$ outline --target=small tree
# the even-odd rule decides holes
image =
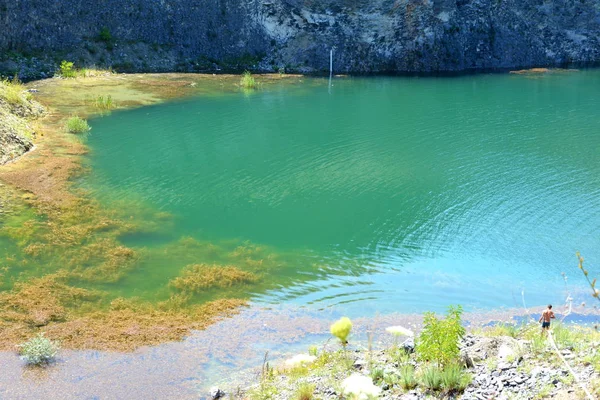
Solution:
[[[416,355],[419,360],[434,363],[443,368],[443,367],[457,362],[460,358],[459,340],[464,336],[465,330],[461,323],[461,316],[463,311],[461,306],[450,306],[445,318],[441,320],[436,317],[435,313],[429,312],[425,313],[424,320],[424,326],[416,342]]]

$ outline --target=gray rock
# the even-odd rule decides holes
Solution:
[[[209,394],[211,399],[214,400],[224,397],[226,394],[224,391],[217,387],[212,387],[210,390]]]

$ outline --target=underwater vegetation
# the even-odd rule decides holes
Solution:
[[[283,268],[287,265],[269,249],[236,239],[226,243],[214,243],[190,237],[181,237],[151,248],[126,246],[122,239],[128,235],[165,233],[172,228],[174,221],[170,214],[149,207],[137,200],[121,200],[104,205],[76,183],[87,173],[83,157],[88,150],[84,140],[65,131],[64,120],[75,112],[83,122],[91,115],[100,113],[96,104],[89,104],[88,97],[102,98],[102,108],[138,106],[197,92],[188,79],[173,76],[133,78],[129,85],[121,79],[119,84],[127,89],[111,93],[115,86],[114,77],[108,75],[81,80],[57,79],[45,83],[44,101],[53,111],[42,121],[36,151],[18,162],[0,168],[0,180],[7,185],[0,185],[0,240],[4,249],[0,258],[0,349],[11,349],[43,332],[50,341],[60,341],[62,347],[76,349],[104,349],[128,351],[141,346],[182,339],[193,329],[203,329],[220,318],[232,315],[247,303],[251,292],[268,288],[259,278],[264,272]],[[149,285],[144,268],[158,265],[155,276]],[[132,100],[139,93],[141,101]]]

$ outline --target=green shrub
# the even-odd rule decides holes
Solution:
[[[101,95],[96,98],[96,99],[94,103],[95,107],[104,110],[110,110],[114,108],[114,104],[111,95],[110,95],[105,96]]]
[[[410,390],[414,389],[417,385],[417,380],[415,375],[415,371],[413,366],[409,364],[400,367],[400,386],[405,390]]]
[[[60,65],[59,70],[59,75],[64,78],[75,78],[76,76],[76,72],[73,67],[75,67],[74,66],[73,62],[69,62],[65,60],[63,60]]]
[[[53,361],[59,349],[58,343],[50,340],[41,333],[39,335],[20,345],[18,345],[21,357],[27,364],[38,365],[48,364]]]
[[[73,133],[83,133],[88,131],[91,129],[88,124],[86,120],[81,118],[77,116],[72,116],[67,120],[66,127],[68,132]]]
[[[106,43],[110,43],[112,40],[112,36],[108,28],[107,27],[103,27],[100,31],[98,36],[98,40]]]
[[[318,356],[318,350],[317,346],[313,346],[315,345],[311,346],[310,346],[308,350],[308,354],[312,356]]]
[[[431,362],[441,367],[458,362],[460,357],[459,341],[464,336],[465,330],[461,323],[462,308],[459,306],[449,306],[446,317],[442,320],[438,319],[432,312],[425,313],[424,320],[424,326],[417,340],[416,347],[416,355],[419,360]]]
[[[312,400],[315,388],[315,384],[303,383],[299,385],[294,397],[297,400]]]
[[[419,382],[423,388],[427,390],[434,391],[439,391],[442,387],[442,372],[439,367],[433,365],[429,365],[423,370],[421,372],[419,376]]]
[[[257,86],[257,84],[254,77],[253,77],[249,71],[245,71],[242,76],[241,80],[240,81],[240,86],[245,89],[255,89]]]

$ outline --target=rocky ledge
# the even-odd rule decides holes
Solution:
[[[260,375],[260,382],[244,390],[239,390],[228,393],[219,388],[213,388],[208,398],[215,399],[226,396],[236,399],[333,399],[402,399],[409,400],[432,399],[498,400],[521,399],[585,399],[586,395],[574,377],[573,372],[595,399],[600,397],[600,344],[597,333],[587,336],[567,335],[556,339],[560,353],[569,364],[570,368],[565,365],[552,346],[552,341],[539,337],[539,331],[535,329],[530,332],[529,339],[504,336],[466,335],[461,342],[461,359],[467,369],[463,370],[469,377],[467,386],[460,390],[428,389],[423,386],[419,377],[425,367],[417,362],[413,352],[414,348],[411,338],[401,346],[379,351],[355,350],[345,354],[341,351],[299,356],[287,361],[284,367],[273,369],[263,365]],[[347,382],[353,378],[355,382],[366,381],[368,388],[360,394],[352,396],[347,394]],[[412,366],[415,372],[415,380],[411,388],[405,387],[401,378],[404,364]]]
[[[31,122],[44,114],[44,108],[40,104],[33,100],[30,92],[20,82],[0,81],[0,165],[4,164],[20,156],[33,148],[33,140],[36,134]]]

